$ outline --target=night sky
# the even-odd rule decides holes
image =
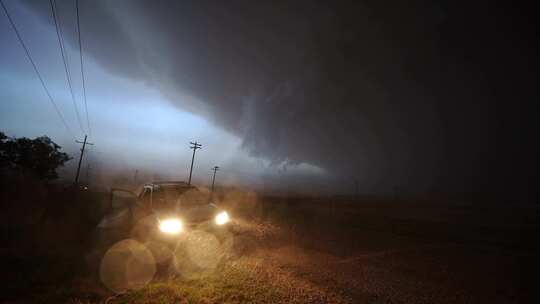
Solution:
[[[537,34],[532,10],[525,7],[498,6],[493,2],[439,1],[80,1],[81,34],[85,61],[89,116],[97,151],[96,161],[115,163],[127,167],[140,166],[174,175],[170,168],[186,169],[189,158],[188,141],[197,139],[204,144],[198,166],[203,170],[219,164],[231,183],[253,184],[252,176],[264,183],[289,188],[294,184],[309,190],[309,182],[323,181],[330,190],[341,191],[357,179],[361,193],[427,192],[492,194],[503,198],[525,198],[535,192],[537,145],[538,60],[534,40]],[[0,18],[0,99],[0,129],[11,135],[32,136],[47,134],[69,150],[77,151],[71,136],[56,117],[4,14]],[[76,138],[89,131],[79,127],[67,87],[48,1],[5,1],[6,5],[58,102]],[[83,116],[74,1],[56,1],[69,56],[79,110]]]

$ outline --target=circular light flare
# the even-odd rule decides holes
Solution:
[[[170,218],[172,219],[167,219],[160,221],[159,226],[160,231],[171,234],[177,234],[181,232],[183,227],[182,228],[182,223],[180,219],[174,218]]]
[[[108,249],[102,258],[99,269],[99,277],[102,283],[110,290],[116,293],[124,292],[127,290],[139,289],[147,285],[154,277],[156,273],[156,262],[151,251],[143,244],[137,241],[130,239],[126,239],[118,242]]]
[[[228,213],[225,211],[224,211],[220,213],[215,217],[215,221],[217,225],[221,225],[225,224],[230,221],[230,219]]]

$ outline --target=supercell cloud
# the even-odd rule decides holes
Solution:
[[[502,8],[468,6],[468,11],[459,10],[451,4],[419,1],[396,3],[384,3],[380,1],[329,2],[299,1],[81,1],[81,28],[86,54],[111,73],[143,82],[158,89],[172,103],[183,109],[205,117],[219,127],[241,137],[244,147],[251,155],[268,159],[275,163],[310,163],[339,178],[357,180],[364,191],[423,190],[460,192],[483,191],[489,189],[527,189],[530,162],[534,160],[534,152],[525,152],[520,159],[510,159],[511,152],[521,147],[526,139],[521,131],[530,128],[521,118],[527,110],[516,103],[538,97],[534,83],[517,82],[510,75],[532,73],[533,51],[511,33],[523,30],[516,20],[501,17],[515,12]],[[51,22],[46,3],[29,2],[29,6],[44,17],[44,22]],[[63,3],[59,11],[68,17],[73,7]]]

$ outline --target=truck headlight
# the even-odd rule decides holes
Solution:
[[[228,213],[225,211],[222,212],[216,215],[215,220],[216,224],[218,225],[222,225],[228,222],[229,222],[230,219]]]
[[[161,232],[172,234],[177,234],[181,232],[183,227],[182,226],[182,222],[180,219],[176,218],[169,218],[171,219],[166,219],[159,222],[159,228]]]

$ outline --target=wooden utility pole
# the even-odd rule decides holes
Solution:
[[[82,161],[86,145],[93,145],[93,143],[87,142],[87,135],[85,135],[84,140],[83,142],[76,140],[76,143],[84,144],[83,145],[81,149],[81,152],[78,164],[75,180],[75,184],[78,184],[80,171]]]
[[[216,166],[211,169],[214,171],[213,176],[211,190],[212,194],[214,190],[214,185],[215,181],[216,173],[219,169],[219,166]]]
[[[91,168],[90,163],[87,163],[86,172],[86,186],[89,187],[90,179],[90,172]]]
[[[202,145],[196,141],[194,142],[190,142],[190,149],[193,149],[192,161],[191,164],[189,176],[188,183],[188,185],[191,185],[192,173],[194,161],[195,153],[197,149],[201,149]]]

